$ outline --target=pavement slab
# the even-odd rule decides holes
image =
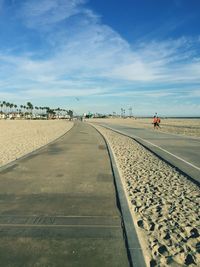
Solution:
[[[0,266],[8,267],[34,267],[44,267],[85,266],[89,267],[108,266],[130,266],[127,253],[122,225],[121,213],[118,208],[112,170],[108,153],[105,142],[99,133],[92,127],[86,124],[77,122],[73,128],[61,138],[24,158],[17,160],[8,167],[0,171]]]

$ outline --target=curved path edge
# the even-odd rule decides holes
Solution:
[[[0,166],[0,172],[8,168],[13,166],[14,164],[20,160],[25,158],[31,155],[40,151],[40,150],[53,143],[64,137],[74,126],[74,124],[75,126],[74,121],[72,127],[63,134],[55,139],[41,146],[34,150],[23,155],[16,159],[9,162],[2,166]]]
[[[135,227],[129,207],[127,199],[121,179],[117,165],[111,148],[105,137],[103,135],[94,125],[90,124],[91,126],[95,128],[97,132],[101,135],[104,140],[107,147],[114,179],[115,186],[116,190],[116,193],[118,200],[119,207],[122,215],[122,220],[124,225],[126,243],[129,259],[132,267],[146,267],[146,265],[143,254],[135,228]]]
[[[200,187],[200,181],[198,177],[199,173],[199,171],[197,171],[196,177],[193,177],[190,175],[185,171],[180,168],[176,163],[171,161],[170,159],[166,158],[162,155],[150,147],[146,142],[144,143],[143,141],[139,140],[136,138],[118,130],[111,128],[111,127],[100,124],[96,124],[103,127],[107,129],[122,135],[130,138],[142,146],[149,151],[155,155],[160,159],[168,164],[182,174],[187,177],[187,179],[194,183],[195,184]]]

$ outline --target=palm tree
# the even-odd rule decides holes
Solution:
[[[6,103],[6,101],[2,101],[4,102],[1,104],[3,104],[3,108],[4,112],[2,113],[5,113]]]
[[[60,113],[61,109],[59,107],[55,110],[58,111],[58,118],[60,118]]]
[[[10,109],[10,113],[14,112],[13,111],[12,108],[13,110],[14,104],[10,103],[10,107],[9,105]]]
[[[32,118],[32,112],[34,107],[33,106],[31,102],[27,102],[27,106],[30,111],[30,114]]]
[[[29,107],[27,106],[25,106],[26,114],[26,115],[30,115]]]
[[[36,117],[38,113],[37,112],[39,109],[39,107],[35,106],[36,113],[35,111]]]
[[[48,107],[47,108],[47,113],[48,119],[52,119],[50,118],[54,117],[55,113],[56,114],[54,110],[55,109],[52,109]]]
[[[3,105],[4,107],[3,103],[0,104],[1,110],[1,115],[3,112]]]
[[[24,114],[25,112],[25,111],[27,108],[24,104],[23,109],[24,107]]]
[[[8,102],[6,102],[6,113],[9,114],[8,110],[10,107],[10,103]]]
[[[20,105],[21,110],[20,111],[20,115],[21,113],[23,117],[24,116],[23,111],[24,106],[22,105]]]
[[[73,111],[72,110],[68,110],[68,114],[70,117],[70,121],[73,117]]]

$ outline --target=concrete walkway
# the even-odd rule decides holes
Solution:
[[[108,127],[119,132],[131,137],[146,147],[171,164],[176,167],[190,177],[197,183],[200,184],[200,139],[198,138],[187,137],[187,136],[171,134],[167,133],[159,132],[159,130],[152,130],[141,128],[136,128],[133,126],[116,125],[107,123],[99,123],[103,126]]]
[[[83,123],[76,123],[74,127],[62,138],[40,150],[16,162],[0,172],[0,266],[19,267],[76,267],[80,266],[95,267],[113,266],[125,267],[129,265],[121,224],[121,216],[116,203],[116,195],[110,163],[104,140],[91,126]]]

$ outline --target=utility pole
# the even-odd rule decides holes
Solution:
[[[129,116],[132,117],[132,107],[130,107],[129,110]]]
[[[121,108],[121,119],[123,116],[123,108]]]

